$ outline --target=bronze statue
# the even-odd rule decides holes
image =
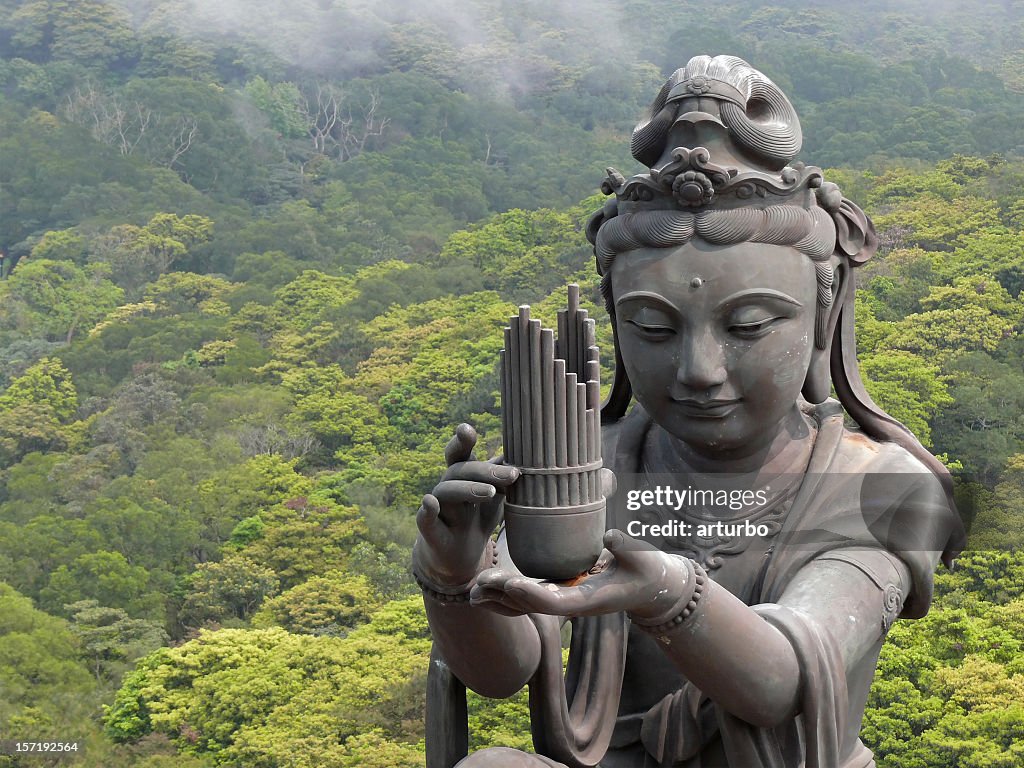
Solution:
[[[879,651],[893,619],[922,617],[929,608],[934,567],[941,556],[948,564],[960,545],[963,530],[950,502],[948,472],[905,428],[870,401],[858,373],[853,332],[854,269],[872,256],[877,243],[871,221],[815,168],[792,162],[802,146],[799,121],[786,96],[767,78],[739,58],[698,56],[672,75],[633,134],[632,154],[650,170],[628,180],[611,168],[603,190],[613,196],[588,224],[616,344],[616,380],[602,412],[604,466],[614,471],[619,489],[609,500],[605,550],[596,566],[570,582],[543,581],[522,576],[510,559],[504,533],[491,540],[502,518],[503,498],[521,474],[515,466],[472,460],[475,432],[462,424],[445,452],[449,470],[419,510],[414,570],[421,585],[435,645],[428,715],[428,766],[446,768],[465,754],[454,691],[460,682],[486,696],[505,697],[529,683],[535,755],[496,747],[459,760],[459,768],[556,766],[587,767],[867,768],[875,762],[857,736]],[[746,498],[740,509],[688,502],[697,486],[717,492],[735,482],[762,493]],[[563,672],[559,630],[566,619],[573,623],[568,669]],[[740,520],[758,535],[735,536]]]

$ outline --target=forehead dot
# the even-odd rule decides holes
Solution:
[[[692,289],[697,289],[702,286],[704,281],[699,277],[694,277],[689,284]]]

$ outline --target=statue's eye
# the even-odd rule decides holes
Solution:
[[[782,319],[777,317],[762,317],[764,318],[745,320],[742,322],[736,322],[730,325],[728,331],[733,335],[742,338],[758,338],[770,332],[772,328]]]
[[[626,319],[626,323],[634,327],[647,341],[660,341],[668,339],[675,335],[674,323],[664,310],[647,305],[643,305],[638,308]]]
[[[675,335],[675,331],[672,327],[649,322],[645,322],[638,319],[630,319],[625,322],[634,327],[646,338],[653,341],[661,341],[666,340]]]
[[[774,312],[763,306],[750,305],[737,307],[731,314],[729,318],[729,333],[741,339],[755,339],[770,332],[773,326],[782,319],[778,312]]]

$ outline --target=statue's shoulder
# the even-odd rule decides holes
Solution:
[[[941,480],[907,449],[895,443],[874,439],[855,426],[837,401],[827,401],[819,406],[807,406],[805,411],[817,421],[819,429],[805,485],[812,489],[800,513],[788,521],[788,535],[798,538],[813,530],[821,549],[817,553],[785,546],[768,583],[771,589],[782,590],[802,565],[837,548],[836,541],[843,541],[843,547],[881,549],[899,557],[909,568],[914,583],[904,606],[903,617],[920,617],[927,611],[932,589],[931,578],[939,553],[944,550],[957,521]],[[772,593],[769,589],[766,600],[772,602]]]
[[[920,474],[933,477],[933,473],[907,449],[893,442],[878,440],[868,435],[849,418],[839,402],[831,398],[818,405],[804,405],[804,411],[817,423],[819,430],[818,444],[832,448],[833,457],[829,464],[831,468],[844,473],[871,473]]]

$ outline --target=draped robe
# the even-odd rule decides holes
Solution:
[[[532,724],[536,753],[571,768],[644,768],[663,765],[699,768],[867,768],[875,762],[857,734],[885,631],[896,616],[915,618],[925,615],[931,600],[933,569],[959,523],[937,478],[907,452],[894,444],[876,442],[844,426],[842,406],[831,400],[807,410],[817,431],[806,473],[777,535],[763,542],[763,555],[738,596],[789,639],[801,668],[798,715],[773,728],[759,728],[741,720],[703,694],[676,671],[673,676],[653,639],[633,629],[623,613],[574,619],[568,668],[563,676],[559,618],[531,614],[542,639],[542,659],[529,687]],[[778,602],[795,575],[809,563],[831,561],[859,569],[884,593],[883,612],[869,619],[879,621],[879,640],[858,659],[844,660],[831,630]],[[605,430],[606,459],[617,475],[642,471],[642,449],[653,422],[636,406],[627,418]],[[877,566],[879,554],[898,559],[910,577],[908,584],[888,582]]]

